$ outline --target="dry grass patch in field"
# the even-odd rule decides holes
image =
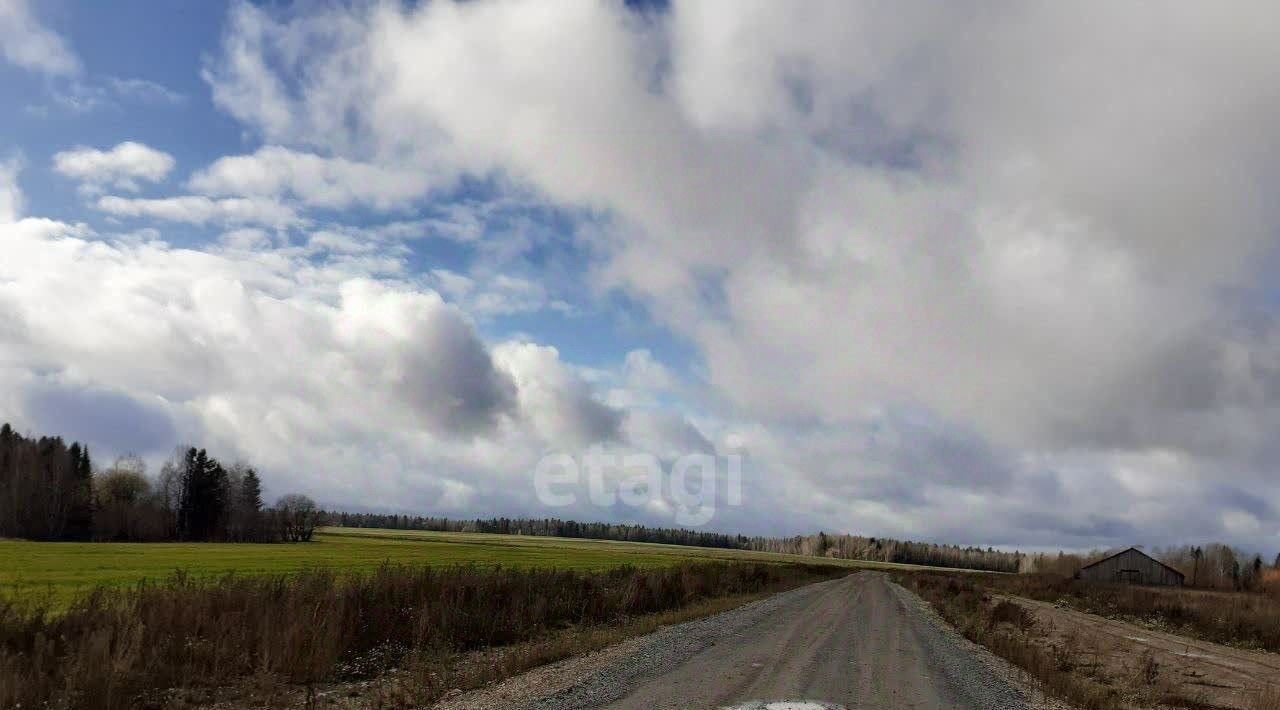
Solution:
[[[1223,644],[1280,652],[1280,598],[1269,592],[1234,592],[1124,585],[1103,585],[1042,575],[1011,575],[998,578],[993,577],[984,582],[990,588],[1031,599],[1067,605],[1078,610]]]
[[[1280,689],[1270,686],[1257,693],[1251,701],[1248,710],[1280,710]]]
[[[386,565],[369,575],[341,576],[323,570],[284,576],[231,577],[200,583],[180,575],[164,583],[123,590],[98,590],[60,613],[18,602],[0,602],[0,707],[126,708],[169,703],[178,687],[184,696],[198,701],[208,689],[253,680],[267,690],[280,681],[308,686],[336,679],[372,678],[391,669],[417,668],[423,672],[415,687],[420,700],[454,684],[447,659],[472,651],[505,647],[511,652],[475,677],[482,680],[571,652],[572,642],[555,640],[557,632],[625,624],[643,616],[681,609],[706,600],[772,590],[841,573],[836,567],[706,562],[647,569],[621,568],[594,573],[564,570],[461,567],[438,569]],[[430,683],[432,671],[445,675]]]

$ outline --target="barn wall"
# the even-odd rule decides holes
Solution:
[[[1175,573],[1156,561],[1137,551],[1129,550],[1082,570],[1080,575],[1082,579],[1099,582],[1115,582],[1132,581],[1126,578],[1127,570],[1136,570],[1140,576],[1140,583],[1156,585],[1179,586],[1183,580]]]

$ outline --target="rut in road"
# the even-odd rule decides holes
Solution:
[[[974,647],[953,633],[945,633],[922,611],[920,600],[879,573],[866,572],[796,590],[721,615],[660,630],[633,652],[550,696],[505,706],[547,710],[594,708],[621,710],[765,708],[771,703],[807,701],[812,705],[796,704],[775,707],[801,708],[987,710],[1026,707],[1025,696],[976,655]]]

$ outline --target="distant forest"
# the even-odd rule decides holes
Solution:
[[[1018,572],[1024,556],[1017,552],[829,533],[781,538],[755,537],[681,529],[549,519],[495,519],[455,520],[435,517],[319,511],[309,498],[299,495],[283,495],[273,508],[263,505],[263,482],[254,467],[242,462],[226,467],[203,448],[179,448],[154,478],[147,476],[145,463],[138,456],[124,455],[103,470],[95,466],[87,446],[57,437],[24,437],[7,424],[0,427],[0,536],[45,541],[188,541],[277,542],[310,540],[316,527],[323,525],[352,527],[548,536],[654,543],[794,554],[809,556],[1009,572]]]
[[[17,433],[7,423],[0,427],[0,536],[45,541],[207,541],[262,542],[304,541],[310,539],[319,519],[314,502],[302,495],[283,496],[272,509],[263,505],[261,480],[254,468],[241,462],[227,468],[203,449],[189,448],[178,450],[153,480],[146,475],[144,462],[136,456],[123,456],[102,471],[94,467],[88,447],[75,441],[68,445],[61,437],[28,438]]]
[[[284,495],[270,508],[262,502],[263,482],[254,467],[241,461],[226,467],[203,448],[179,447],[154,477],[148,477],[145,464],[138,456],[122,455],[104,469],[94,465],[88,446],[56,436],[23,436],[6,423],[0,426],[0,536],[41,541],[139,541],[309,542],[318,526],[526,535],[655,543],[1002,572],[1038,573],[1071,578],[1081,567],[1114,551],[1096,550],[1086,554],[1027,554],[983,548],[820,532],[814,535],[786,537],[747,536],[694,530],[542,518],[453,519],[438,517],[319,510],[313,500],[298,494]],[[1153,549],[1150,554],[1185,573],[1188,586],[1229,590],[1250,590],[1280,585],[1280,555],[1269,565],[1260,557],[1218,543]]]
[[[555,519],[519,519],[505,518],[462,520],[433,517],[362,513],[326,512],[322,515],[323,524],[346,527],[507,534],[643,542],[780,553],[854,560],[911,564],[1002,572],[1019,572],[1023,557],[1022,553],[998,551],[991,548],[968,547],[820,532],[815,535],[778,538],[756,537],[690,530],[603,523],[586,523]]]

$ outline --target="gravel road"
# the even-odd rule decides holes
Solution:
[[[445,708],[496,707],[526,710],[575,710],[605,707],[612,710],[703,709],[719,708],[809,710],[824,708],[928,708],[966,710],[1027,708],[1026,695],[1000,663],[940,625],[917,598],[877,573],[862,573],[797,589],[712,617],[667,628],[597,656],[548,667],[539,674],[515,678],[473,697],[446,704]]]

